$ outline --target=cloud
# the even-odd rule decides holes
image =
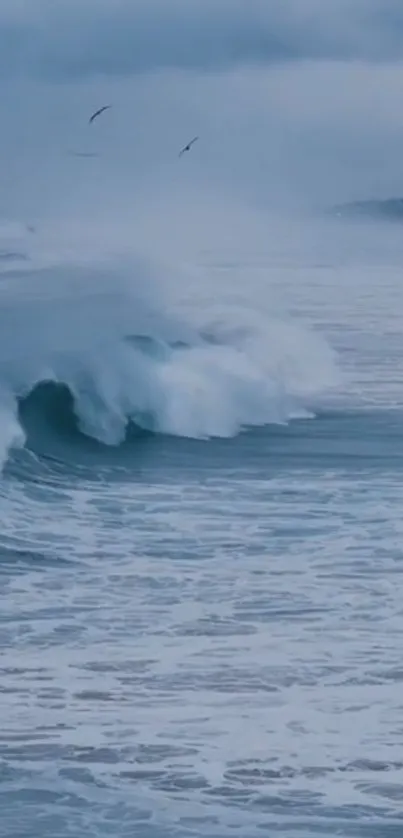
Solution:
[[[131,75],[169,68],[175,70],[226,70],[243,64],[262,65],[303,59],[386,61],[403,59],[403,5],[401,0],[3,0],[0,10],[0,69],[2,76],[29,75],[55,80],[96,76]]]

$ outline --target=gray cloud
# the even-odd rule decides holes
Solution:
[[[306,59],[389,61],[403,58],[403,0],[57,0],[3,0],[0,11],[0,72],[3,78],[10,75],[33,75],[57,80],[104,75],[128,75],[162,69],[224,70],[242,64],[263,64]]]

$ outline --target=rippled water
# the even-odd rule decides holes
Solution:
[[[298,266],[263,261],[259,269],[299,317],[323,334],[337,351],[343,379],[334,399],[317,411],[316,418],[258,428],[232,438],[204,441],[159,435],[141,437],[111,451],[95,450],[84,458],[77,439],[65,460],[25,449],[14,453],[6,464],[0,489],[1,541],[0,584],[0,834],[10,836],[179,838],[269,835],[401,838],[403,827],[402,570],[402,441],[403,289],[399,260],[375,264],[371,254],[367,261]],[[242,263],[243,276],[256,272],[256,264]]]

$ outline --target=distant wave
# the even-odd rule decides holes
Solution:
[[[202,439],[234,436],[245,428],[272,423],[284,423],[297,416],[308,415],[307,404],[334,380],[333,354],[319,338],[291,323],[268,317],[256,309],[235,308],[223,301],[220,318],[205,311],[202,323],[195,327],[190,317],[169,314],[169,305],[141,262],[120,273],[120,268],[75,267],[41,268],[2,273],[3,305],[0,314],[0,457],[5,460],[10,449],[23,445],[32,447],[40,436],[42,451],[46,449],[47,434],[91,440],[104,445],[119,446],[131,434],[164,434]]]
[[[330,213],[336,217],[349,218],[358,218],[391,221],[403,221],[403,198],[391,198],[382,200],[365,200],[350,202],[335,206],[331,209]]]

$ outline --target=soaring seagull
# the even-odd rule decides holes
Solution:
[[[184,147],[180,151],[178,156],[181,157],[185,152],[189,151],[191,147],[199,138],[200,137],[196,136]]]
[[[110,108],[111,108],[111,105],[105,105],[100,108],[93,113],[89,119],[89,124],[91,124],[101,113]]]

